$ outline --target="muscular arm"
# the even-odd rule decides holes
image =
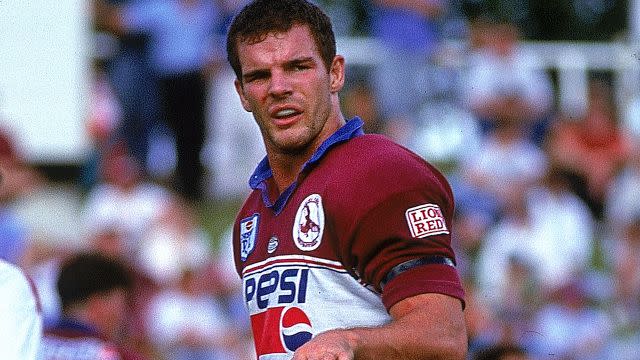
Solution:
[[[362,359],[464,359],[467,352],[467,338],[461,305],[459,299],[439,294],[422,294],[402,300],[391,307],[390,314],[393,319],[389,324],[376,328],[361,328],[334,330],[320,334],[298,349],[292,359],[296,360],[307,360],[324,359],[339,360]]]

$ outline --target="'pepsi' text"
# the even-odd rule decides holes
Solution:
[[[248,304],[255,299],[258,309],[265,309],[270,305],[270,301],[274,301],[278,304],[305,303],[306,301],[307,282],[309,269],[301,269],[289,268],[282,270],[274,270],[259,276],[246,278],[244,284],[245,299]]]

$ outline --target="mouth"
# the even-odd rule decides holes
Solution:
[[[295,122],[300,114],[303,112],[293,107],[280,107],[270,112],[270,114],[276,125],[281,127],[290,125]]]

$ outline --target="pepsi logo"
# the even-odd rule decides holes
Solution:
[[[311,339],[313,335],[311,323],[308,317],[300,308],[294,307],[290,307],[283,312],[281,320],[281,329],[282,341],[287,350],[293,352]]]

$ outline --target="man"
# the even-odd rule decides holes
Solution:
[[[362,120],[356,118],[346,123],[339,107],[338,92],[344,87],[345,59],[335,53],[335,41],[329,18],[315,6],[303,0],[257,0],[248,5],[237,15],[229,29],[227,43],[228,57],[237,77],[235,85],[243,107],[253,115],[262,133],[267,154],[250,179],[253,190],[240,211],[234,227],[235,262],[243,281],[258,357],[264,359],[414,359],[419,358],[464,359],[466,352],[466,335],[462,311],[463,294],[450,245],[450,233],[453,202],[451,191],[444,177],[422,159],[381,136],[362,134]]]
[[[128,294],[132,285],[131,275],[125,266],[115,260],[96,253],[77,254],[62,264],[57,281],[57,287],[62,306],[62,318],[53,327],[45,329],[39,359],[98,360],[134,360],[143,358],[116,344],[121,333],[126,316]]]
[[[0,359],[17,360],[35,359],[39,348],[42,331],[42,319],[38,297],[32,284],[20,268],[15,265],[4,260],[0,259],[0,295],[2,299],[0,303],[0,339]]]
[[[172,131],[176,147],[175,190],[190,201],[197,201],[202,197],[203,167],[199,157],[205,143],[206,127],[206,105],[208,94],[208,77],[215,74],[219,65],[222,61],[222,51],[215,46],[218,39],[216,32],[222,20],[221,10],[215,1],[203,0],[147,0],[130,2],[118,7],[106,7],[102,18],[106,18],[106,26],[116,33],[121,34],[146,33],[149,37],[149,58],[151,70],[157,81],[162,117]]]

